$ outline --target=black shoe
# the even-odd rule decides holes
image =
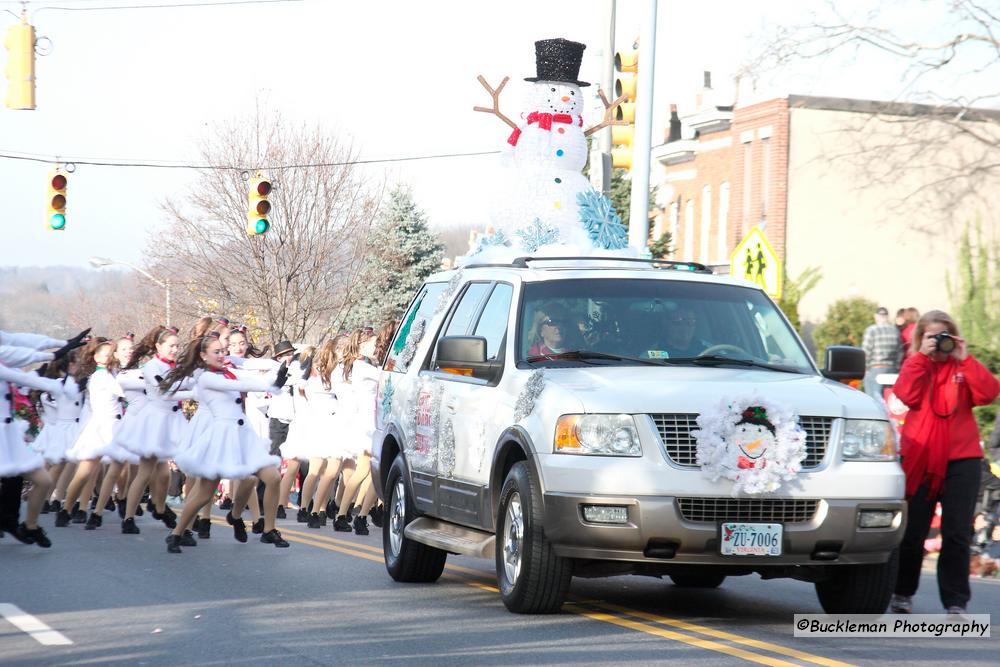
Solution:
[[[121,532],[124,534],[140,534],[140,530],[137,526],[134,518],[128,518],[121,521]]]
[[[252,523],[252,532],[255,534],[262,534],[264,531],[264,518],[259,518],[258,520]]]
[[[351,504],[344,513],[348,520],[350,520],[353,518],[354,514],[359,508]]]
[[[72,519],[72,523],[77,524],[85,524],[87,521],[87,513],[83,510],[77,510],[73,515]]]
[[[102,526],[102,515],[97,514],[92,512],[86,522],[85,530],[93,530]]]
[[[66,510],[62,509],[57,512],[55,519],[55,527],[68,527],[71,522],[71,516]]]
[[[337,516],[335,521],[333,525],[333,530],[340,532],[351,532],[352,528],[350,520],[346,516],[340,515],[342,516]]]
[[[126,509],[127,501],[123,500],[119,500],[117,504],[117,512],[121,520],[124,520],[126,516]]]
[[[279,505],[277,509],[276,518],[279,519],[283,519],[287,518],[286,515],[285,507],[281,505]]]
[[[238,542],[245,543],[247,540],[247,533],[245,523],[242,519],[237,519],[233,517],[231,512],[228,512],[225,517],[228,524],[232,526],[234,531],[234,537]]]
[[[212,519],[202,519],[197,531],[198,535],[200,539],[206,540],[212,537]]]
[[[147,511],[154,515],[156,514],[155,507],[151,499],[149,499],[146,503],[145,507]]]
[[[193,534],[191,530],[185,530],[180,538],[180,546],[193,547],[197,546],[197,542],[194,538]]]
[[[61,501],[57,500],[52,500],[49,504],[49,510],[54,513],[60,511],[62,507]]]
[[[109,497],[104,507],[104,511],[115,511],[116,507],[115,508],[115,503],[113,499]]]
[[[46,501],[47,502],[43,502],[41,507],[40,514],[46,514],[50,513],[50,504]]]
[[[172,509],[169,505],[165,505],[165,509],[161,516],[168,516],[176,521],[177,515]]]
[[[165,512],[161,514],[160,513],[159,518],[164,524],[167,528],[173,530],[177,524],[176,520],[176,516],[173,512],[167,513]]]
[[[318,514],[319,523],[320,527],[326,527],[328,524],[328,516],[325,511],[320,511]]]
[[[92,511],[96,509],[97,501],[97,497],[95,496],[90,499],[90,504],[89,509]]]
[[[16,532],[12,533],[17,539],[26,544],[36,544],[40,547],[47,548],[51,547],[51,542],[48,538],[44,530],[39,526],[33,529],[28,529],[25,523],[23,522],[17,526]]]
[[[135,515],[136,516],[143,516],[144,512],[142,507],[140,503],[136,508]]]
[[[370,520],[374,526],[381,528],[383,524],[384,513],[384,509],[380,506],[373,508],[369,515]]]
[[[273,544],[275,547],[282,548],[286,548],[290,546],[288,542],[283,539],[280,533],[277,529],[272,529],[272,530],[262,534],[260,540],[261,542]]]
[[[172,533],[166,537],[167,551],[170,553],[183,553],[180,547],[181,541],[181,537]]]
[[[231,498],[227,496],[223,500],[220,506],[220,509],[225,510],[231,510],[233,505]]]
[[[296,519],[298,523],[308,523],[310,516],[306,509],[300,508],[297,513]]]
[[[367,517],[363,516],[356,516],[353,522],[353,525],[355,534],[360,535],[369,535],[369,530],[367,521]]]
[[[311,529],[320,529],[320,524],[318,514],[314,513],[311,514],[307,524],[307,527]]]
[[[339,507],[335,501],[336,500],[331,499],[326,506],[326,515],[336,517],[339,511]]]

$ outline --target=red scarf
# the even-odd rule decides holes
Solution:
[[[558,114],[531,112],[527,118],[527,124],[538,123],[539,129],[551,131],[553,122],[565,124],[573,124],[573,117],[568,114]],[[515,128],[508,139],[508,143],[513,146],[516,146],[521,133],[521,128]],[[582,127],[583,121],[582,116],[578,116],[578,126]]]
[[[228,368],[225,367],[220,370],[213,371],[220,374],[224,377],[231,380],[238,380],[237,376]]]
[[[156,359],[167,365],[171,368],[173,368],[177,365],[175,361],[166,359],[162,357],[157,354]]]

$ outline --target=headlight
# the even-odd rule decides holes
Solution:
[[[841,436],[842,458],[846,461],[895,461],[897,457],[895,435],[891,426],[887,421],[871,420],[855,420],[847,419]]]
[[[558,420],[555,438],[555,449],[556,453],[640,457],[642,453],[638,433],[631,415],[623,414],[589,414],[587,415],[564,415]]]

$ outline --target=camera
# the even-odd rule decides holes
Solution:
[[[941,332],[933,336],[936,343],[936,351],[944,353],[950,353],[955,349],[956,343],[954,337],[947,332]]]

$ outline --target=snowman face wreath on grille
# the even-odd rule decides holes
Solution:
[[[773,428],[770,424],[749,422],[745,417],[735,428],[731,438],[731,446],[734,450],[737,467],[741,469],[752,469],[766,465],[766,454],[776,443]]]
[[[567,114],[575,117],[582,115],[582,94],[580,88],[574,84],[555,82],[541,81],[530,86],[529,92],[525,101],[527,110],[555,114]]]

